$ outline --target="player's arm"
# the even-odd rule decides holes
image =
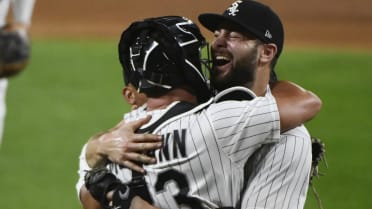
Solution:
[[[137,196],[132,199],[130,209],[161,209],[159,208],[158,208],[154,206],[153,206],[149,203],[141,198],[142,197]]]
[[[84,145],[80,155],[79,158],[79,168],[78,172],[79,176],[78,182],[76,184],[77,194],[80,201],[84,209],[101,209],[100,204],[91,196],[90,192],[86,189],[85,184],[85,179],[86,171],[91,169],[88,165],[86,161],[85,155],[86,149],[86,145]]]
[[[84,209],[102,209],[98,201],[95,200],[90,193],[86,188],[84,184],[80,189],[80,200]]]
[[[102,209],[102,208],[98,201],[94,199],[90,193],[84,185],[83,185],[80,190],[80,200],[84,209]],[[160,209],[152,205],[138,196],[136,196],[132,199],[131,204],[131,205],[129,209]]]
[[[276,100],[278,107],[280,116],[281,126],[281,132],[284,132],[288,130],[304,123],[314,118],[319,111],[322,105],[320,98],[312,92],[301,87],[291,82],[287,81],[279,81],[271,85],[272,93]]]
[[[107,160],[122,165],[139,172],[144,172],[143,168],[138,166],[133,162],[138,162],[148,164],[155,163],[155,158],[141,154],[141,152],[153,150],[161,147],[161,136],[150,134],[135,134],[134,131],[144,124],[146,124],[152,117],[146,117],[148,118],[141,119],[131,123],[126,124],[122,121],[114,128],[104,133],[95,136],[90,139],[87,144],[86,157],[88,165],[92,168],[102,167],[106,164]]]

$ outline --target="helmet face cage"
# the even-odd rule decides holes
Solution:
[[[211,88],[210,83],[210,72],[212,68],[211,51],[211,50],[210,46],[208,42],[204,42],[206,43],[201,47],[200,58],[199,57],[201,64],[201,71],[204,77],[205,78],[206,78],[208,84],[208,88],[212,89]]]
[[[165,17],[153,18],[132,24],[122,35],[119,45],[119,57],[124,69],[124,77],[128,76],[129,82],[136,82],[139,89],[144,88],[161,87],[159,88],[170,89],[183,84],[187,84],[194,89],[196,94],[202,92],[203,96],[198,95],[200,101],[204,101],[210,97],[208,86],[209,70],[204,64],[209,64],[209,56],[205,60],[201,57],[209,54],[201,51],[208,45],[198,27],[191,21],[185,18],[177,16],[167,16]]]

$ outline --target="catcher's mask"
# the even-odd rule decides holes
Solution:
[[[165,17],[151,18],[132,23],[122,34],[119,44],[119,58],[123,68],[123,74],[125,83],[129,82],[136,86],[140,92],[150,93],[155,90],[161,90],[165,92],[176,87],[187,86],[196,94],[199,102],[203,102],[210,98],[210,94],[207,77],[209,74],[208,63],[209,57],[202,60],[202,54],[210,55],[206,53],[201,52],[207,44],[198,27],[191,21],[183,17],[177,16],[163,16]]]

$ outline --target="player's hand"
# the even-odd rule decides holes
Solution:
[[[107,133],[101,136],[99,140],[98,152],[103,154],[112,162],[120,164],[125,166],[133,170],[144,173],[144,169],[136,164],[136,162],[147,164],[151,164],[156,163],[156,158],[148,156],[144,153],[160,148],[162,145],[162,138],[160,135],[148,134],[137,134],[133,132],[137,129],[151,120],[151,116],[146,117],[146,118],[135,121],[128,123],[121,121],[114,129]]]

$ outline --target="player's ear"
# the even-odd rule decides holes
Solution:
[[[123,96],[127,103],[131,105],[131,110],[133,110],[146,103],[147,99],[146,95],[142,93],[139,93],[136,88],[132,84],[128,84],[127,86],[123,88],[122,92]]]
[[[263,63],[270,63],[273,59],[275,56],[277,52],[277,46],[275,44],[271,43],[267,44],[263,44],[263,47],[260,54],[260,62]]]
[[[122,91],[123,96],[127,103],[131,105],[131,106],[136,105],[136,90],[133,86],[129,84],[130,85],[125,86]]]

